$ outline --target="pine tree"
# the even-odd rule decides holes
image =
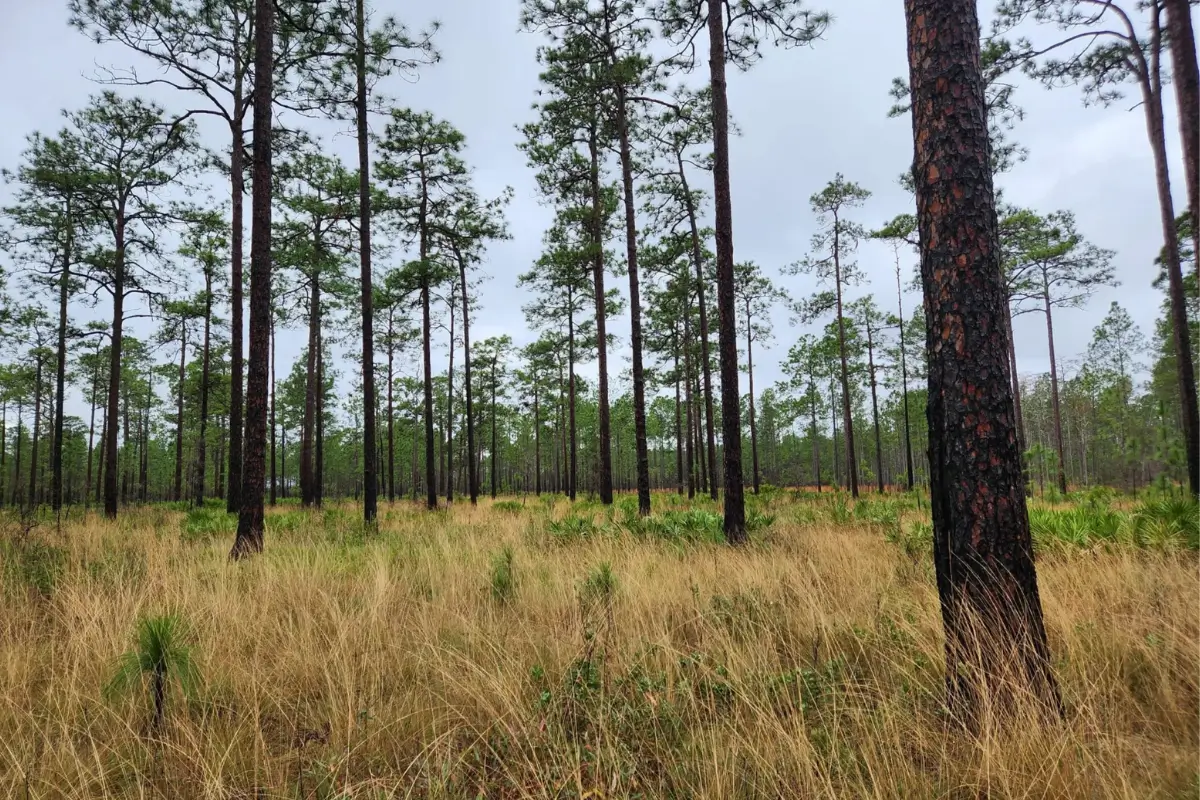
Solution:
[[[1037,582],[1013,412],[1004,317],[1005,301],[979,50],[979,27],[975,4],[966,0],[907,0],[905,7],[913,114],[917,215],[928,333],[929,379],[930,492],[934,533],[934,561],[946,639],[946,679],[950,708],[970,719],[979,714],[983,691],[1004,696],[1006,666],[1020,676],[1033,694],[1057,708],[1058,694],[1051,670]]]

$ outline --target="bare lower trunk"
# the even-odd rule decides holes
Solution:
[[[905,0],[913,116],[917,211],[927,324],[930,487],[936,576],[945,634],[947,692],[949,709],[969,721],[977,721],[983,696],[991,694],[1002,709],[1010,686],[1061,711],[1050,661],[1037,583],[1014,419],[1004,319],[1006,296],[1001,274],[999,238],[990,167],[987,116],[980,62],[980,34],[975,0]]]
[[[742,474],[737,351],[735,320],[733,231],[730,188],[728,139],[728,115],[725,70],[723,3],[710,3],[708,13],[714,145],[713,157],[717,279],[722,409],[724,483],[724,531],[728,543],[737,545],[747,542]],[[715,478],[716,469],[713,463],[710,468]]]
[[[243,314],[243,217],[244,185],[243,168],[245,151],[244,138],[245,119],[236,113],[231,126],[232,141],[231,152],[231,282],[230,395],[229,418],[229,479],[227,497],[227,513],[238,513],[240,509],[239,499],[242,446],[244,349],[243,340],[244,319]],[[241,107],[241,89],[234,87],[238,97],[237,108]],[[241,81],[239,70],[238,86]]]
[[[605,302],[602,203],[599,170],[597,135],[593,124],[589,146],[591,161],[591,243],[593,250],[593,276],[595,300],[598,376],[598,395],[597,400],[599,465],[598,488],[601,504],[611,504],[613,500],[610,411],[609,402],[607,362],[606,306]]]
[[[110,371],[106,418],[105,445],[104,495],[105,514],[110,519],[116,519],[118,502],[118,425],[121,373],[123,310],[125,287],[125,223],[122,215],[116,226],[116,242],[113,273],[113,316],[110,343]]]
[[[696,212],[686,177],[686,172],[681,155],[676,153],[677,165],[689,223],[692,257],[696,278],[697,304],[701,350],[700,354],[703,382],[704,424],[705,423],[707,456],[710,463],[715,463],[715,432],[709,332],[705,294],[706,277],[703,268],[703,260]],[[717,488],[715,481],[710,488],[711,499],[717,499]]]
[[[245,431],[244,454],[240,435],[234,435],[234,417],[231,411],[230,486],[230,497],[240,502],[238,528],[230,557],[236,559],[262,551],[264,536],[264,491],[271,297],[272,152],[271,147],[274,56],[274,0],[256,0],[254,133],[251,260],[250,341],[245,410]]]
[[[1050,366],[1052,410],[1053,414],[1053,430],[1058,461],[1058,482],[1059,490],[1064,496],[1067,492],[1067,485],[1065,467],[1065,452],[1062,428],[1062,420],[1055,350],[1051,303],[1048,288],[1044,285],[1044,310],[1046,319]]]
[[[362,339],[363,427],[363,513],[366,524],[374,523],[377,513],[378,482],[376,440],[376,397],[374,371],[373,299],[372,294],[370,167],[368,147],[366,38],[364,0],[356,0],[356,116],[359,165],[360,243],[360,267]]]

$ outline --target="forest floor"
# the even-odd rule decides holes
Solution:
[[[269,510],[265,554],[240,563],[227,561],[234,524],[219,508],[134,507],[112,524],[94,515],[29,526],[10,516],[1,522],[4,592],[0,617],[0,796],[16,798],[734,798],[1196,798],[1200,736],[1200,631],[1194,504],[1165,500],[1148,511],[1095,498],[1033,509],[1042,600],[1066,717],[1060,722],[998,725],[986,718],[973,734],[950,721],[944,708],[942,634],[925,516],[914,495],[861,500],[774,491],[751,502],[752,544],[738,551],[722,545],[716,505],[658,493],[653,518],[639,522],[632,497],[621,497],[615,508],[529,497],[429,513],[407,504],[381,504],[379,533],[364,534],[353,504],[308,513],[288,504]],[[120,655],[137,646],[139,621],[162,615],[176,620],[167,667],[162,722],[153,722],[153,652],[141,654],[150,680],[113,685]]]

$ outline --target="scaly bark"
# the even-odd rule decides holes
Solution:
[[[1051,709],[1060,705],[1050,665],[1023,486],[1008,361],[1005,315],[1006,292],[1001,274],[999,237],[989,157],[987,118],[980,65],[979,28],[975,0],[905,0],[915,151],[915,175],[924,296],[927,313],[929,459],[935,570],[945,632],[946,676],[950,708],[972,720],[981,709],[982,695],[1005,697],[1007,686],[1043,699]]]

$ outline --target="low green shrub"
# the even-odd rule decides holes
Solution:
[[[492,503],[492,509],[498,512],[510,514],[522,514],[525,510],[525,505],[519,501],[511,500],[499,500]]]
[[[181,522],[181,537],[183,542],[188,544],[208,542],[215,538],[231,536],[236,532],[237,524],[236,515],[226,513],[224,505],[216,507],[206,503],[203,507],[192,507]]]

